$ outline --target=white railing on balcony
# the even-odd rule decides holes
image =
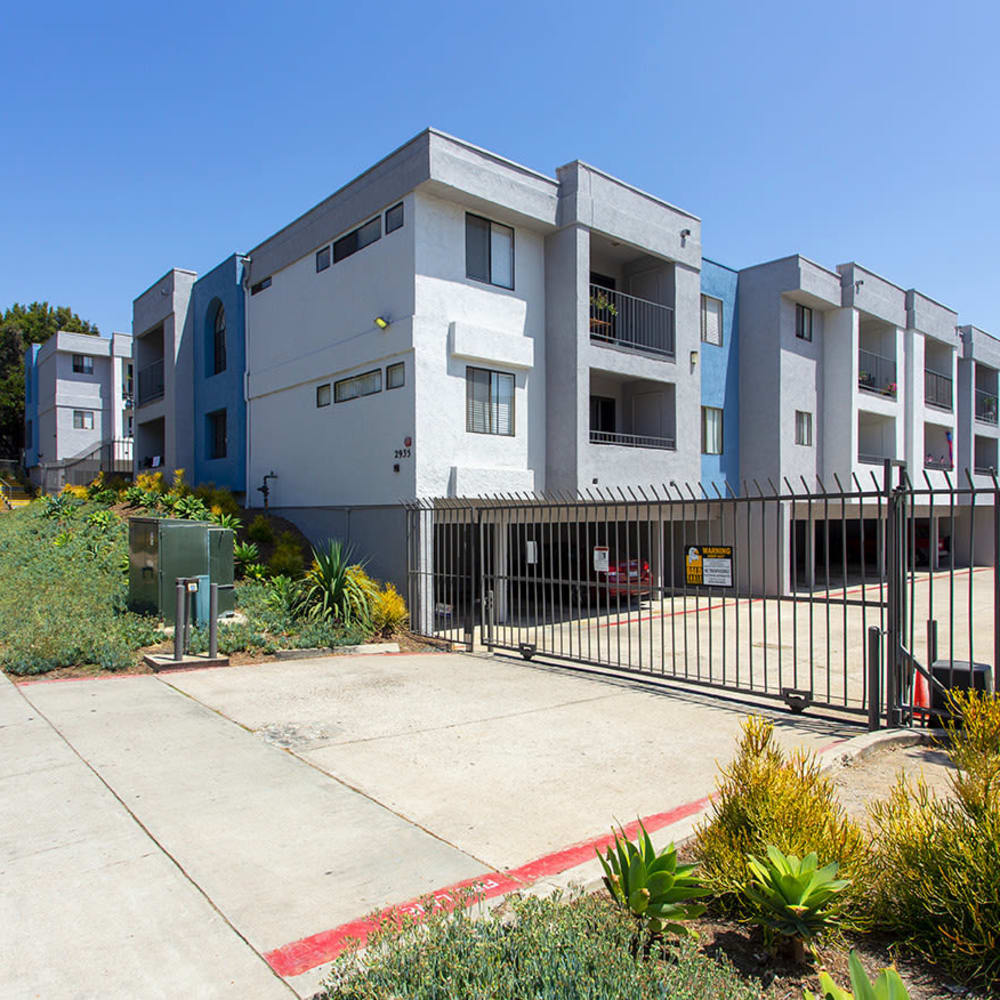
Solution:
[[[590,442],[594,444],[605,444],[629,447],[671,450],[676,450],[676,440],[673,438],[602,431],[591,429],[590,434]]]
[[[627,294],[591,284],[590,289],[590,334],[592,341],[673,358],[675,353],[674,318],[672,308]]]

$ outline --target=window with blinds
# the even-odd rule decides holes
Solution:
[[[381,392],[382,388],[382,372],[380,368],[357,376],[335,382],[334,387],[334,402],[338,403],[347,401],[356,398]]]
[[[514,436],[514,375],[479,368],[467,367],[467,432]]]
[[[702,454],[723,454],[723,409],[711,407],[702,407]]]
[[[721,300],[709,296],[701,295],[701,340],[706,343],[719,346],[723,345],[723,304]]]

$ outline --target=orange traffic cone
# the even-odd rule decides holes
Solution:
[[[921,671],[915,670],[913,694],[913,702],[915,709],[924,708],[930,709],[929,691],[927,679]],[[919,716],[925,723],[930,719],[930,714],[926,712],[921,712],[914,710],[914,717]]]

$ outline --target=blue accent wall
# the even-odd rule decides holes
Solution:
[[[239,255],[234,254],[194,283],[191,298],[194,369],[194,467],[186,477],[191,484],[212,483],[241,494],[245,489],[246,451],[246,410],[244,398],[245,349],[245,299],[241,282],[242,266]],[[221,410],[226,412],[227,438],[225,458],[211,458],[209,415]],[[217,374],[214,369],[214,324],[219,305],[225,310],[226,330],[226,368]]]
[[[25,352],[25,419],[24,464],[25,468],[32,468],[38,465],[39,428],[38,423],[38,398],[39,388],[37,359],[41,344],[31,344]],[[30,439],[27,432],[29,420],[31,425]]]
[[[710,490],[713,483],[724,496],[727,481],[734,491],[739,492],[739,349],[737,303],[738,271],[703,258],[701,274],[701,294],[720,299],[723,304],[723,342],[721,346],[704,343],[700,345],[702,405],[723,408],[723,455],[701,455],[701,475],[703,484]]]

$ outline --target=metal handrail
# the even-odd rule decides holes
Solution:
[[[888,456],[859,453],[858,458],[858,462],[862,464],[867,464],[882,465],[886,460],[890,460]]]
[[[925,404],[941,409],[949,411],[953,410],[953,378],[930,369],[925,369]]]
[[[676,450],[676,440],[672,438],[644,435],[640,435],[601,431],[591,429],[590,434],[590,442],[596,444],[609,444],[639,448],[651,448],[669,450]]]
[[[590,337],[595,342],[645,351],[673,358],[675,354],[674,312],[671,307],[597,285],[590,284]]]
[[[858,384],[860,389],[895,398],[897,394],[896,362],[894,358],[889,358],[867,350],[859,348],[859,365]]]
[[[998,421],[998,398],[996,394],[976,388],[975,397],[975,416],[978,421],[996,425]]]
[[[162,358],[137,371],[137,385],[138,389],[137,404],[141,406],[156,399],[163,397],[165,391],[164,370],[164,362]]]

